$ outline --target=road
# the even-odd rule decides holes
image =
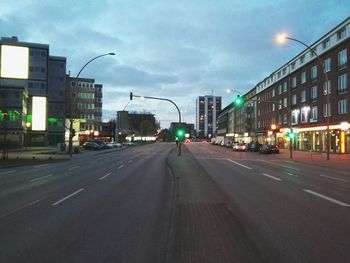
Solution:
[[[336,169],[329,169],[312,164],[304,164],[286,160],[282,160],[276,155],[263,155],[258,153],[240,152],[234,152],[229,149],[217,146],[198,144],[192,144],[187,146],[204,170],[215,183],[228,201],[231,211],[244,228],[249,238],[255,244],[260,255],[261,261],[268,262],[350,262],[350,174]]]
[[[0,170],[0,262],[139,262],[160,262],[164,261],[170,222],[173,179],[165,160],[170,150],[175,150],[173,145],[162,144],[137,147],[103,154],[80,156],[71,161],[43,165],[19,167]]]
[[[177,262],[181,263],[194,262],[296,262],[350,262],[350,175],[342,170],[320,167],[314,164],[300,163],[282,159],[275,155],[262,155],[257,153],[235,152],[227,148],[197,143],[184,145],[182,156],[177,156],[175,144],[158,143],[151,145],[132,147],[119,151],[94,153],[76,156],[72,160],[49,164],[0,169],[0,262]]]

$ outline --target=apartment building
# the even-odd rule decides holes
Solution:
[[[278,145],[282,148],[288,147],[287,133],[291,130],[297,134],[294,143],[294,149],[325,152],[327,148],[327,129],[330,133],[330,151],[336,153],[350,153],[350,132],[346,124],[350,121],[349,106],[350,93],[349,84],[350,71],[348,66],[350,46],[350,17],[311,45],[311,49],[306,49],[276,71],[256,86],[257,108],[257,132],[260,132],[260,140],[265,140]]]

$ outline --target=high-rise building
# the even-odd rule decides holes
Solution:
[[[197,137],[202,138],[208,138],[213,137],[216,133],[217,127],[216,125],[217,117],[221,110],[222,100],[221,96],[205,95],[207,96],[199,96],[196,101],[196,125]]]

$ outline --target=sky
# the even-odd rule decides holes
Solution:
[[[116,56],[106,56],[92,62],[83,70],[80,77],[94,78],[96,83],[103,84],[103,120],[113,119],[117,110],[144,111],[153,113],[163,128],[168,128],[171,122],[178,122],[178,112],[172,104],[164,101],[135,99],[129,103],[129,94],[132,90],[134,95],[159,97],[172,100],[178,105],[184,122],[195,123],[195,105],[197,96],[209,95],[222,96],[223,107],[227,106],[238,93],[228,94],[226,90],[231,89],[241,93],[249,91],[258,83],[302,51],[303,47],[294,42],[286,43],[282,45],[276,43],[275,38],[279,32],[287,32],[289,36],[300,40],[310,45],[350,16],[350,0],[263,0],[120,0],[0,0],[0,37],[18,36],[19,41],[50,44],[50,55],[67,57],[67,73],[74,77],[86,62],[98,55],[115,51]]]

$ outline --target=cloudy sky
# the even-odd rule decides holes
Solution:
[[[212,94],[223,97],[223,106],[226,106],[234,95],[226,94],[226,89],[231,88],[244,93],[252,88],[260,81],[303,50],[296,42],[278,46],[274,40],[276,33],[283,31],[310,45],[344,20],[350,15],[350,0],[344,0],[240,0],[91,0],[0,0],[0,36],[6,37],[17,36],[20,41],[50,44],[50,55],[67,56],[67,69],[74,77],[87,61],[98,55],[114,51],[118,55],[104,57],[95,61],[85,68],[81,76],[91,78],[104,85],[103,97],[104,119],[112,118],[116,111],[124,109],[129,100],[129,91],[137,95],[153,96],[171,99],[178,105],[186,122],[195,123],[195,101],[198,96]],[[178,115],[174,106],[166,102],[151,100],[133,100],[126,109],[132,111],[146,110],[153,113],[161,123],[162,128],[167,128],[172,121],[178,121]]]

